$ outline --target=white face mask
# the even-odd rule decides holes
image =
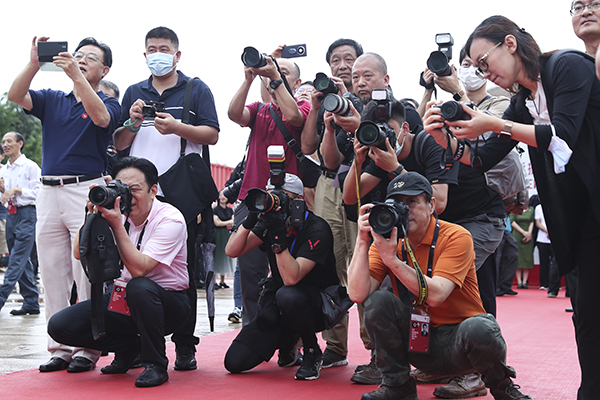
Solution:
[[[395,150],[396,156],[399,156],[403,149],[405,142],[406,136],[404,136],[403,140],[401,145],[398,144],[398,142],[396,142]]]
[[[165,53],[156,52],[156,53],[149,54],[146,56],[147,64],[152,74],[156,76],[163,76],[171,72],[174,68],[173,62],[174,58],[174,55]]]
[[[459,70],[459,79],[465,88],[465,89],[470,91],[474,91],[480,88],[485,84],[486,80],[477,76],[475,66],[470,66],[467,68],[461,67]]]

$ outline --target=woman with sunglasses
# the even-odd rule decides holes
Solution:
[[[600,82],[596,77],[594,64],[578,53],[565,53],[554,59],[552,73],[548,72],[550,54],[543,54],[532,36],[505,17],[493,16],[483,21],[470,36],[466,46],[467,52],[476,63],[480,74],[500,86],[516,93],[502,119],[463,107],[471,119],[455,121],[443,121],[438,108],[429,108],[424,117],[425,129],[445,148],[449,143],[462,162],[484,170],[498,161],[518,142],[527,143],[540,200],[549,216],[548,228],[561,276],[577,266],[579,275],[574,320],[582,377],[577,399],[596,399],[600,390],[600,369],[596,366],[600,356],[600,310],[597,306],[597,286],[600,281],[600,258],[596,255],[600,244],[600,208],[596,205],[600,197]],[[477,137],[487,130],[498,133],[482,147],[470,149],[464,139]]]

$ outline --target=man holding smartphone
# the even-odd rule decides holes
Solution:
[[[37,242],[41,275],[45,290],[46,319],[68,306],[72,285],[76,283],[80,302],[90,297],[90,285],[79,262],[73,257],[72,242],[84,216],[84,207],[90,183],[104,183],[103,176],[107,167],[106,148],[117,123],[120,110],[118,101],[97,90],[100,80],[107,75],[112,64],[112,53],[110,47],[90,37],[82,40],[73,54],[61,52],[53,58],[56,66],[61,68],[73,82],[73,90],[69,93],[51,89],[30,90],[31,82],[40,69],[38,57],[38,43],[48,41],[49,37],[33,37],[29,61],[25,68],[15,79],[8,93],[8,99],[22,107],[26,113],[38,117],[42,123],[42,186],[37,199]],[[70,372],[83,372],[93,369],[99,356],[98,351],[61,345],[49,338],[48,348],[52,357],[48,363],[40,365],[40,372],[49,372],[66,369]]]

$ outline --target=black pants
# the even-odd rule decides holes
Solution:
[[[326,329],[322,312],[322,303],[318,289],[312,287],[298,286],[285,286],[279,289],[276,294],[277,304],[280,309],[282,317],[282,325],[270,330],[261,330],[255,319],[244,326],[228,350],[224,360],[225,368],[232,373],[238,373],[252,369],[264,361],[269,361],[276,349],[288,350],[297,343],[298,336],[302,339],[305,349],[318,347],[316,333]]]
[[[504,294],[511,290],[518,264],[518,248],[516,240],[511,233],[505,233],[501,242],[493,256],[496,262],[497,276],[497,293],[500,294],[500,293]]]
[[[87,300],[66,308],[52,316],[48,324],[48,334],[59,343],[77,347],[81,347],[110,352],[124,352],[141,344],[141,355],[143,365],[154,364],[166,370],[168,365],[168,360],[165,353],[165,341],[164,337],[179,328],[189,315],[190,309],[189,301],[184,292],[168,291],[163,288],[148,278],[138,277],[128,282],[126,292],[126,299],[130,310],[131,316],[107,310],[110,299],[110,294],[104,294],[104,314],[107,337],[97,342],[93,338],[91,324],[91,300]]]

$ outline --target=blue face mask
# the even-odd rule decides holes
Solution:
[[[146,56],[147,64],[152,74],[156,76],[163,76],[167,74],[172,71],[174,67],[173,63],[174,55],[170,54],[157,52]]]

